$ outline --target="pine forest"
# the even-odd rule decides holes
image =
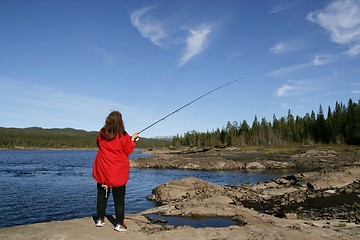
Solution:
[[[194,131],[188,132],[183,135],[178,135],[173,138],[173,146],[208,147],[219,146],[217,147],[252,145],[274,145],[272,146],[295,144],[347,144],[360,145],[360,100],[356,103],[350,98],[347,105],[336,102],[334,110],[328,107],[326,115],[321,105],[320,105],[318,113],[312,112],[307,114],[303,117],[293,116],[289,109],[287,116],[278,119],[274,114],[272,122],[268,121],[263,117],[260,121],[256,115],[251,125],[245,120],[241,122],[228,122],[226,126],[221,129],[217,129],[210,132],[200,132]]]

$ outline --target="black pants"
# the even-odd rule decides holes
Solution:
[[[119,224],[122,224],[124,220],[125,198],[126,187],[124,184],[123,186],[111,188],[113,196],[114,202],[116,219]],[[106,216],[105,215],[108,199],[110,192],[110,187],[109,189],[106,197],[106,192],[105,188],[102,187],[101,184],[97,184],[97,217],[102,219]]]

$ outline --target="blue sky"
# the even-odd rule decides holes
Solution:
[[[26,127],[61,128],[68,127],[92,131],[101,129],[110,110],[118,110],[123,113],[126,129],[129,133],[139,131],[164,116],[201,95],[225,83],[243,77],[244,79],[213,93],[198,101],[142,133],[143,137],[167,136],[194,130],[205,131],[223,127],[229,122],[247,120],[250,125],[256,116],[272,122],[273,114],[278,118],[287,115],[289,108],[294,116],[302,116],[313,110],[317,113],[321,104],[326,112],[328,106],[333,108],[336,101],[346,104],[350,98],[357,102],[360,96],[360,1],[354,0],[318,1],[302,0],[223,0],[142,1],[58,0],[2,0],[0,7],[0,127]]]

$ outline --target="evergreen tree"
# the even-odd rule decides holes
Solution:
[[[295,124],[293,115],[291,113],[290,109],[288,110],[287,121],[287,126],[286,135],[287,133],[286,140],[289,142],[293,142],[295,138]]]
[[[329,105],[328,110],[326,122],[327,130],[328,143],[335,143],[336,141],[335,137],[334,136],[334,119],[333,114]]]
[[[289,109],[286,117],[282,117],[278,119],[273,114],[273,122],[267,122],[266,118],[262,118],[260,123],[255,115],[251,128],[245,119],[241,124],[228,121],[226,127],[221,129],[217,128],[215,131],[204,133],[199,133],[195,131],[186,133],[184,137],[178,136],[173,139],[174,144],[179,142],[183,145],[190,146],[236,146],[252,144],[253,145],[273,145],[299,143],[303,144],[324,143],[343,143],[360,144],[360,99],[357,104],[350,99],[347,108],[344,104],[336,102],[333,113],[329,106],[326,117],[326,119],[323,110],[322,105],[319,106],[319,110],[317,114],[313,111],[306,113],[303,118],[299,116],[294,117]]]

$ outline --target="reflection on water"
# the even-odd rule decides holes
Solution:
[[[153,223],[161,225],[182,226],[190,226],[194,228],[199,228],[212,227],[216,228],[227,227],[234,225],[238,225],[238,223],[234,220],[227,218],[195,218],[171,216],[162,216],[155,214],[148,214],[146,215],[145,215],[147,219]]]
[[[0,191],[2,195],[0,203],[0,211],[6,221],[0,222],[0,227],[19,225],[46,221],[70,219],[89,216],[93,216],[96,212],[96,184],[92,178],[92,165],[97,151],[93,150],[59,151],[35,150],[5,150],[0,152]],[[220,185],[238,185],[265,181],[287,173],[277,171],[263,172],[229,171],[214,172],[202,171],[193,171],[169,169],[131,169],[130,179],[127,185],[126,202],[126,213],[136,213],[154,207],[154,203],[145,198],[151,194],[152,189],[161,184],[170,180],[187,177],[196,177]],[[110,196],[107,214],[114,214],[112,198]],[[149,155],[137,154],[131,155],[131,160],[140,156],[145,157]]]

